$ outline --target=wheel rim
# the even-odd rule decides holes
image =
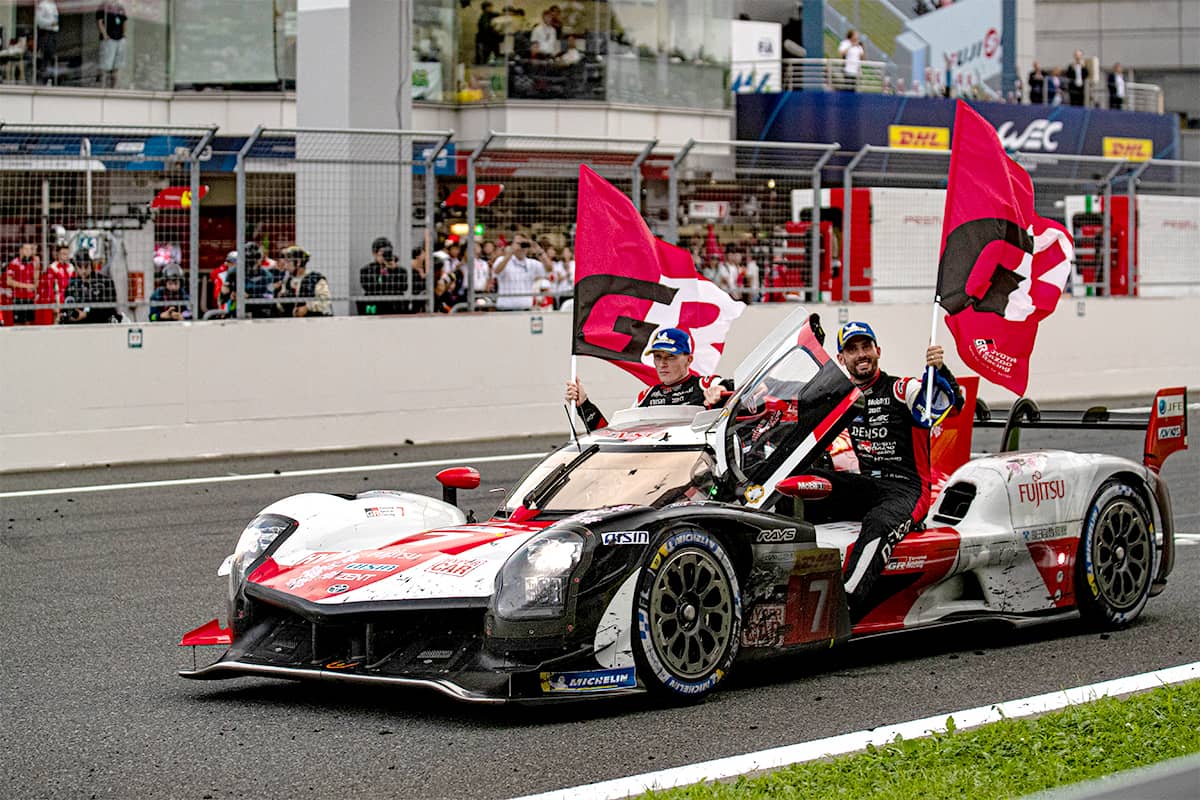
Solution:
[[[718,665],[729,646],[733,624],[733,601],[730,585],[717,559],[707,551],[685,550],[675,554],[666,561],[656,576],[650,595],[651,627],[654,648],[667,668],[678,677],[686,679],[702,677]]]
[[[1094,572],[1101,595],[1118,608],[1129,606],[1138,600],[1150,578],[1152,551],[1152,543],[1143,514],[1128,500],[1117,500],[1104,509],[1097,523],[1092,552]]]

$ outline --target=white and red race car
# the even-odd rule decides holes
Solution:
[[[566,444],[533,468],[488,522],[470,523],[454,504],[456,490],[478,486],[479,474],[468,467],[442,471],[444,501],[398,492],[295,495],[268,506],[249,524],[221,572],[229,578],[227,629],[216,619],[186,634],[180,644],[227,646],[215,663],[179,673],[195,680],[253,675],[428,687],[470,701],[544,700],[650,691],[677,698],[698,698],[715,688],[734,667],[761,655],[829,646],[854,637],[985,619],[1027,624],[1076,614],[1109,627],[1129,623],[1164,586],[1175,556],[1169,492],[1158,471],[1167,455],[1186,446],[1186,390],[1161,390],[1149,415],[1040,411],[1031,400],[1018,401],[1004,422],[968,409],[935,433],[934,459],[944,476],[926,524],[900,541],[876,586],[877,605],[851,630],[842,583],[842,569],[858,531],[858,523],[810,524],[802,507],[828,491],[828,483],[805,474],[855,414],[859,393],[824,350],[806,312],[798,309],[735,371],[736,390],[720,410],[674,407],[620,411],[609,426]],[[1138,428],[1146,431],[1144,460],[1015,447],[1021,427]],[[1002,452],[970,458],[972,423],[1004,427]]]

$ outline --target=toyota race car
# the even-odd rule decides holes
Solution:
[[[211,665],[179,672],[191,679],[218,679],[252,675],[428,687],[468,701],[543,700],[649,691],[677,699],[699,698],[719,685],[733,667],[764,655],[833,646],[854,637],[983,619],[1025,624],[1076,615],[1106,627],[1127,624],[1165,585],[1174,557],[1172,509],[1159,469],[1169,453],[1186,447],[1186,390],[1160,390],[1149,416],[1043,411],[1024,398],[1000,421],[981,403],[934,429],[933,453],[939,491],[925,524],[898,543],[874,589],[874,608],[851,630],[841,575],[859,523],[811,524],[803,505],[828,493],[828,481],[804,474],[857,413],[858,391],[821,346],[805,311],[797,310],[735,371],[735,391],[722,408],[664,407],[620,411],[607,427],[577,438],[536,464],[488,522],[469,522],[455,504],[456,490],[478,487],[479,474],[470,468],[445,469],[443,501],[401,492],[294,495],[266,507],[246,528],[220,573],[228,576],[227,628],[214,620],[184,635],[181,645],[226,645],[226,651]],[[1015,449],[1022,427],[1137,428],[1147,431],[1143,463],[1099,454]],[[971,422],[1004,428],[1001,453],[970,457]]]

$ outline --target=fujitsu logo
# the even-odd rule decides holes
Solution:
[[[1063,130],[1063,123],[1042,118],[1031,121],[1019,135],[1013,135],[1013,121],[1005,121],[997,130],[998,134],[1005,149],[1011,151],[1018,150],[1055,152],[1058,148],[1058,144],[1053,138]]]
[[[1032,503],[1037,507],[1044,500],[1053,500],[1065,498],[1065,482],[1061,479],[1053,479],[1051,480],[1036,480],[1018,485],[1018,494],[1020,503]]]

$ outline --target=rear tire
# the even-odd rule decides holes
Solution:
[[[693,527],[667,532],[649,552],[638,578],[634,603],[634,660],[647,690],[677,701],[696,701],[711,691],[728,673],[738,653],[741,623],[741,597],[736,573],[724,545],[709,532]]]
[[[1076,559],[1076,597],[1081,616],[1090,623],[1105,628],[1117,628],[1128,624],[1139,615],[1148,600],[1156,565],[1154,521],[1140,493],[1123,481],[1113,480],[1101,486],[1087,513]]]

